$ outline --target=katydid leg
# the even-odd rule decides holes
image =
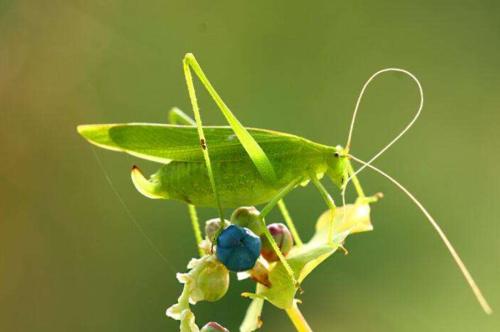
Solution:
[[[206,76],[192,53],[187,53],[183,60],[184,72],[187,82],[196,122],[199,129],[200,139],[206,143],[201,126],[201,121],[197,104],[191,72],[191,68],[219,108],[247,153],[252,160],[262,177],[268,181],[273,182],[277,179],[272,165],[268,157],[259,145],[244,126],[239,121],[230,110],[216,91]]]
[[[201,147],[205,162],[209,179],[212,189],[220,217],[221,225],[224,225],[224,219],[223,210],[217,190],[212,165],[208,151],[201,118],[192,76],[190,68],[193,62],[197,64],[194,56],[187,54],[183,61],[183,69],[187,86],[189,96],[195,119],[198,134],[200,141],[200,147]]]
[[[191,221],[196,242],[200,256],[203,256],[204,254],[203,250],[200,248],[200,244],[202,241],[202,236],[201,229],[198,216],[197,211],[195,206],[191,204],[187,204],[188,206],[188,210]],[[170,110],[168,115],[169,123],[173,124],[188,125],[196,125],[195,121],[185,113],[181,110],[175,107]]]
[[[190,204],[188,204],[188,210],[190,217],[193,229],[198,250],[200,257],[204,255],[205,254],[200,245],[202,241],[202,235],[198,216],[197,211],[194,205]]]
[[[326,189],[316,176],[317,175],[312,175],[310,178],[312,182],[318,190],[320,193],[328,208],[332,211],[331,216],[332,214],[328,233],[328,243],[332,244],[333,242],[333,227],[334,219],[336,208],[336,206],[333,199]]]
[[[293,271],[278,246],[274,239],[269,231],[266,226],[265,218],[277,204],[301,182],[303,178],[299,177],[293,181],[281,190],[274,198],[270,200],[267,204],[262,210],[259,218],[262,224],[264,232],[264,235],[270,243],[274,251],[283,265],[292,280],[295,286],[299,284],[296,279]]]
[[[216,91],[206,76],[193,54],[187,53],[183,60],[183,69],[194,116],[201,147],[207,169],[208,175],[219,213],[222,226],[224,222],[223,210],[217,190],[215,179],[208,149],[208,143],[204,134],[202,122],[191,70],[192,70],[201,82],[221,111],[256,167],[262,177],[268,181],[273,182],[276,180],[276,175],[269,159],[263,150],[230,110]],[[222,227],[216,235],[217,237],[222,231]]]
[[[193,119],[184,112],[178,108],[177,107],[173,107],[169,112],[168,116],[169,122],[170,124],[181,125],[187,125],[196,126],[196,123],[194,119]]]
[[[294,240],[294,241],[297,246],[301,246],[304,244],[303,243],[294,224],[293,220],[291,217],[284,201],[284,199],[280,199],[282,200],[278,201],[278,206],[283,217],[286,223],[289,228]]]

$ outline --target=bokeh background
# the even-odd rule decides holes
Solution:
[[[498,1],[219,1],[189,1],[0,0],[0,331],[176,331],[179,325],[163,314],[182,291],[174,272],[184,271],[188,260],[196,254],[186,207],[178,202],[148,200],[135,191],[128,176],[134,162],[150,172],[158,165],[113,152],[95,150],[103,166],[102,170],[90,146],[75,133],[76,124],[139,121],[165,123],[170,106],[190,110],[181,68],[182,55],[193,51],[223,97],[244,124],[295,133],[326,144],[344,144],[354,103],[364,81],[376,70],[390,66],[403,67],[417,74],[424,86],[427,99],[423,115],[409,134],[376,164],[413,190],[441,223],[496,311],[500,311],[500,182],[497,169],[500,162],[500,6]],[[315,331],[499,331],[500,315],[485,316],[440,241],[415,206],[382,177],[368,171],[360,176],[368,193],[383,191],[386,198],[373,208],[374,232],[353,236],[346,242],[351,255],[336,254],[305,282],[302,309]],[[351,152],[366,160],[399,131],[417,107],[418,97],[414,84],[402,75],[387,74],[370,87],[363,102]],[[200,325],[214,319],[236,331],[249,302],[238,295],[252,288],[250,283],[233,281],[230,292],[217,304],[201,303],[194,308]],[[311,187],[295,191],[286,200],[304,238],[311,235],[315,219],[325,209],[321,198]],[[293,329],[285,314],[266,305],[263,331],[289,331]],[[199,92],[206,124],[225,123],[205,93]],[[168,261],[162,260],[127,214],[106,179],[106,171],[114,187],[143,230]],[[202,209],[202,219],[216,215],[214,210]]]

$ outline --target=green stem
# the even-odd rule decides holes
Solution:
[[[278,200],[278,206],[284,219],[289,228],[291,232],[296,245],[298,246],[302,246],[304,244],[303,243],[300,237],[292,219],[290,215],[283,199],[282,198],[279,202]]]
[[[191,204],[188,204],[188,208],[191,221],[197,246],[200,257],[204,255],[204,251],[200,248],[200,244],[202,241],[202,235],[200,227],[199,220],[195,206]]]
[[[288,309],[286,309],[286,312],[298,332],[312,332],[311,328],[300,311],[297,305],[296,301],[294,301],[293,306]]]

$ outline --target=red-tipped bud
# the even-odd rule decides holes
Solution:
[[[216,322],[208,322],[201,330],[201,332],[229,332],[229,330],[225,328]]]
[[[293,246],[293,239],[291,233],[285,225],[281,223],[274,223],[267,226],[267,228],[271,234],[283,255],[286,256],[289,252]],[[265,236],[261,236],[262,244],[261,255],[269,262],[274,262],[279,260],[279,258],[273,249],[270,243]]]

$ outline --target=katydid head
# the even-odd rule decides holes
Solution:
[[[327,157],[327,167],[328,167],[326,172],[332,182],[340,188],[344,187],[345,181],[348,179],[349,173],[348,174],[349,166],[348,154],[346,150],[342,146],[338,145],[332,149],[332,151]]]

